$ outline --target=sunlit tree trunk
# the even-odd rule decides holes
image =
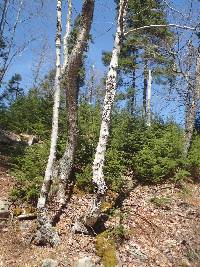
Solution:
[[[81,22],[80,28],[76,42],[70,55],[69,59],[64,75],[66,78],[66,94],[67,98],[68,120],[68,141],[66,145],[65,151],[61,160],[60,159],[59,182],[59,186],[58,195],[60,207],[64,206],[66,202],[66,188],[69,182],[69,178],[71,173],[73,164],[77,140],[77,111],[78,97],[79,87],[78,78],[84,52],[87,46],[89,35],[90,30],[93,17],[94,4],[94,0],[84,0],[82,9]]]
[[[144,66],[143,81],[143,99],[142,114],[145,121],[146,119],[146,100],[147,94],[148,78],[148,72],[147,68],[148,68],[147,64],[147,60],[145,58],[144,62]]]
[[[194,127],[195,120],[198,104],[200,97],[200,52],[198,52],[196,64],[195,84],[194,86],[195,87],[191,89],[192,91],[192,96],[190,96],[191,100],[188,100],[186,104],[185,119],[185,137],[184,150],[184,154],[187,156],[189,150],[191,145]]]
[[[134,115],[135,110],[136,106],[136,63],[137,51],[135,48],[133,51],[133,63],[134,67],[132,71],[132,90],[130,102],[130,114],[133,115]]]
[[[56,73],[54,85],[54,104],[53,108],[52,127],[51,140],[50,151],[47,165],[45,173],[44,181],[41,190],[40,195],[37,206],[39,209],[45,207],[46,202],[50,187],[53,169],[53,165],[56,155],[56,147],[58,135],[58,128],[59,106],[60,102],[61,72],[61,17],[62,2],[61,0],[57,0],[57,23],[56,44]]]
[[[68,0],[68,8],[66,24],[66,30],[65,35],[63,39],[63,44],[64,56],[64,60],[62,70],[64,71],[66,69],[69,57],[68,45],[69,43],[69,37],[71,32],[71,28],[72,12],[72,0]]]
[[[44,179],[37,204],[39,229],[37,233],[36,240],[37,244],[43,244],[50,243],[55,246],[59,241],[58,235],[52,229],[51,223],[48,218],[46,212],[46,203],[51,184],[53,169],[53,164],[55,160],[56,154],[56,149],[58,134],[58,127],[59,109],[60,99],[61,77],[61,34],[62,28],[61,30],[62,20],[61,22],[62,16],[62,0],[57,0],[57,21],[56,44],[56,73],[54,85],[54,104],[53,108],[52,127],[51,140],[50,151]]]
[[[127,0],[120,0],[116,34],[115,33],[114,47],[112,52],[112,56],[106,81],[106,92],[104,100],[102,115],[102,119],[99,139],[93,164],[93,177],[92,181],[97,190],[93,204],[90,210],[83,219],[84,225],[89,226],[93,226],[96,222],[99,216],[101,211],[100,207],[105,195],[107,188],[104,178],[103,168],[104,168],[105,155],[109,134],[109,129],[111,118],[111,114],[112,108],[114,101],[116,92],[117,80],[117,76],[118,62],[122,41],[123,32],[125,16],[125,12],[127,5]],[[79,222],[76,222],[75,227],[74,225],[74,230],[80,230],[76,229],[76,225],[78,229]]]
[[[148,73],[148,77],[147,92],[147,96],[146,111],[146,124],[149,128],[151,125],[151,102],[152,86],[152,77],[151,70],[149,70]]]

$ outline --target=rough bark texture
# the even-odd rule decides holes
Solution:
[[[194,128],[195,118],[197,110],[198,104],[198,102],[200,98],[200,52],[198,52],[196,64],[196,70],[195,79],[195,83],[194,88],[191,89],[193,94],[188,97],[192,98],[188,100],[186,105],[185,118],[185,136],[184,153],[187,157],[187,155],[191,145],[193,132]]]
[[[130,111],[131,115],[133,115],[135,111],[136,103],[136,60],[137,52],[135,49],[133,52],[134,54],[133,63],[135,67],[133,68],[132,75],[132,90],[133,90],[132,92],[130,106]]]
[[[57,245],[59,242],[59,238],[57,234],[53,229],[52,225],[47,215],[46,203],[50,188],[51,184],[52,177],[53,171],[53,164],[55,160],[56,154],[56,150],[58,134],[58,124],[59,110],[60,98],[61,76],[61,28],[62,4],[62,0],[57,0],[57,21],[56,44],[56,72],[54,88],[55,92],[54,93],[54,101],[52,123],[52,127],[51,140],[50,151],[44,179],[41,190],[37,205],[38,213],[38,230],[36,236],[35,242],[42,245],[49,244],[53,246]]]
[[[86,48],[92,21],[93,17],[94,5],[94,0],[84,0],[82,10],[80,30],[77,38],[76,43],[69,57],[69,60],[64,74],[67,80],[66,81],[67,109],[68,107],[68,142],[66,146],[64,154],[60,162],[59,185],[58,195],[59,199],[60,206],[65,205],[66,201],[65,193],[67,185],[69,181],[69,177],[72,169],[73,164],[76,145],[77,135],[77,107],[79,86],[78,81],[78,75],[79,71],[82,61],[83,54]]]
[[[147,60],[145,58],[144,65],[144,72],[143,76],[144,74],[143,89],[143,107],[142,111],[143,115],[143,117],[146,121],[146,103],[147,105],[146,100],[147,94],[148,78],[147,64]]]
[[[93,164],[93,183],[97,189],[96,196],[93,203],[92,207],[90,211],[84,218],[84,224],[87,226],[92,227],[97,221],[101,212],[100,207],[103,199],[104,199],[107,187],[104,179],[104,175],[103,171],[104,165],[106,148],[109,135],[109,129],[111,118],[111,114],[112,108],[114,101],[116,92],[117,76],[118,60],[120,52],[123,33],[124,21],[125,12],[127,4],[127,1],[123,0],[120,0],[119,11],[117,23],[117,29],[114,42],[114,47],[112,52],[112,56],[106,81],[106,93],[104,101],[101,126],[99,139]]]
[[[64,58],[63,67],[62,69],[65,70],[67,66],[69,55],[68,47],[70,32],[71,34],[71,28],[72,12],[72,0],[68,0],[68,9],[67,16],[66,27],[66,31],[65,35],[63,39]]]
[[[40,196],[38,200],[38,204],[37,205],[38,209],[46,207],[45,206],[50,187],[52,177],[53,169],[53,165],[56,155],[56,149],[58,134],[58,127],[59,107],[60,101],[61,71],[61,30],[62,2],[61,0],[57,0],[57,23],[56,44],[56,72],[54,88],[55,92],[54,93],[54,102],[53,111],[52,124],[51,143],[49,156],[47,165],[45,173],[44,181],[41,189]]]
[[[148,79],[147,92],[147,96],[146,111],[146,124],[149,128],[151,125],[151,100],[152,84],[152,79],[151,70],[149,70],[148,73]]]

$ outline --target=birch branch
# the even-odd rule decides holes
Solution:
[[[123,36],[127,36],[129,34],[142,30],[153,28],[164,28],[171,27],[183,29],[188,30],[195,31],[196,29],[196,27],[192,27],[184,25],[175,24],[161,25],[157,24],[159,25],[147,25],[137,28],[131,29],[123,34],[125,35]]]
[[[63,72],[66,68],[68,60],[69,54],[68,48],[69,38],[71,30],[72,11],[72,0],[68,0],[68,9],[66,25],[66,31],[65,35],[63,39],[64,58],[64,62],[63,65],[62,70]]]
[[[166,0],[162,0],[166,5],[166,6],[174,12],[175,12],[186,18],[188,18],[188,16],[184,14],[180,11],[171,6]]]

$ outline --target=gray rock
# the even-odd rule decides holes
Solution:
[[[92,261],[91,257],[84,257],[79,259],[78,259],[76,263],[75,262],[75,267],[95,267],[95,266]]]
[[[58,266],[58,262],[55,260],[47,258],[48,259],[44,259],[42,265],[42,267],[57,267]]]
[[[136,258],[141,260],[145,260],[144,261],[148,259],[147,255],[145,254],[137,244],[136,244],[132,246],[131,245],[131,250],[130,250],[132,255]]]
[[[0,218],[6,219],[8,218],[10,214],[10,209],[9,211],[10,204],[8,200],[6,199],[0,199]]]
[[[135,258],[137,258],[141,260],[147,260],[147,256],[142,252],[138,250],[134,250],[133,249],[132,254]]]

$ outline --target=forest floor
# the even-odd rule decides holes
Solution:
[[[184,186],[178,187],[173,184],[151,185],[138,185],[132,190],[125,199],[121,198],[121,203],[111,210],[105,224],[106,229],[111,229],[117,239],[120,239],[116,243],[116,251],[118,259],[118,266],[131,267],[168,267],[172,266],[177,267],[185,267],[187,266],[196,267],[200,266],[200,183],[186,182]],[[49,258],[57,260],[60,267],[65,266],[73,267],[76,260],[81,257],[86,256],[90,256],[95,264],[95,266],[101,266],[100,258],[97,256],[96,245],[96,233],[92,236],[80,234],[76,234],[71,231],[71,227],[77,217],[90,207],[92,199],[92,195],[88,194],[86,195],[76,190],[56,227],[62,242],[57,248],[43,247],[39,247],[30,242],[32,235],[35,230],[36,224],[35,220],[29,221],[20,221],[13,217],[3,224],[0,229],[0,266],[5,267],[40,267],[44,259]],[[9,173],[8,157],[0,154],[0,199],[9,197],[9,193],[14,183],[14,178]],[[103,209],[106,214],[110,206],[111,200],[109,198]],[[110,192],[110,198],[114,197]]]

